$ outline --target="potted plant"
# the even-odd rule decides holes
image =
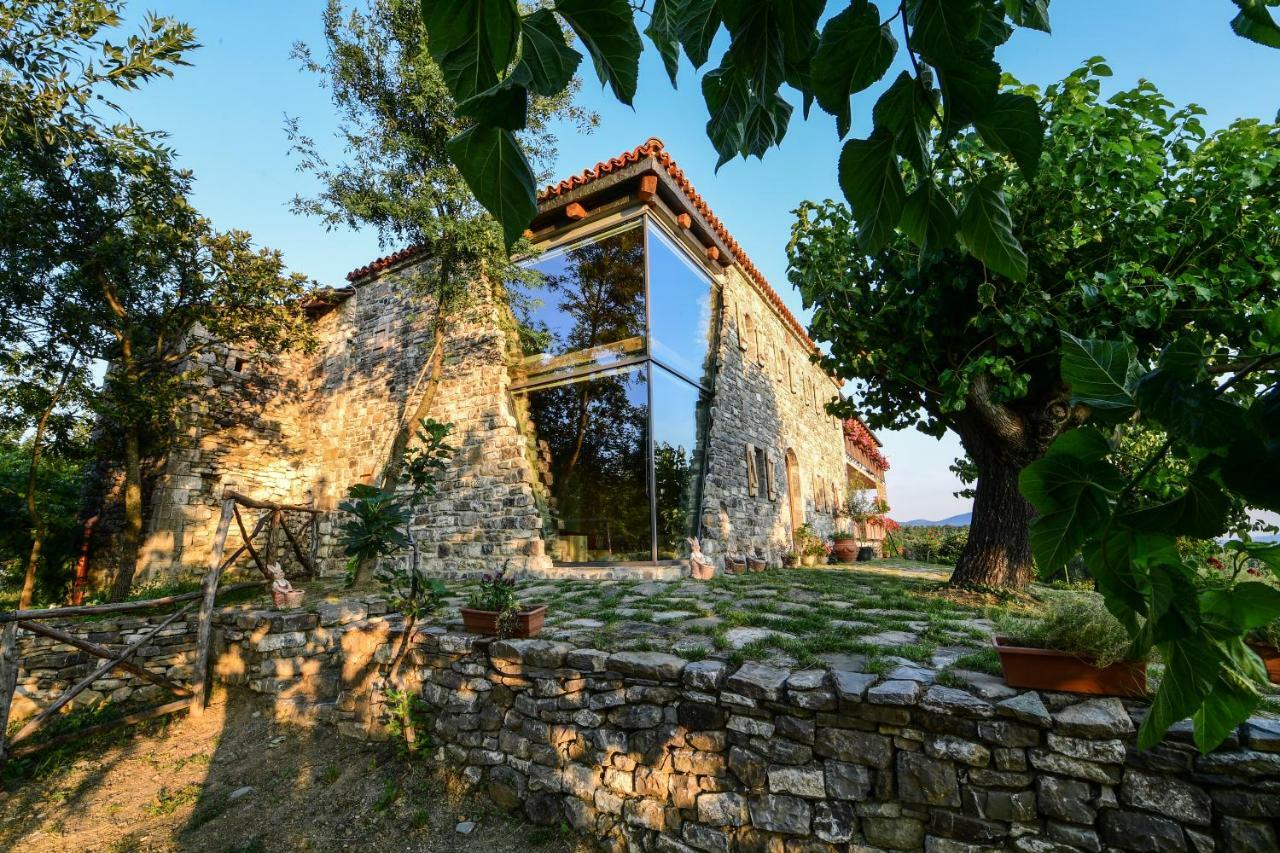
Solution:
[[[799,564],[800,556],[794,549],[789,549],[782,553],[781,559],[783,568],[794,568]]]
[[[795,532],[794,536],[796,549],[799,553],[802,566],[813,566],[817,564],[819,557],[825,555],[826,551],[822,540],[809,524],[802,524]]]
[[[522,608],[514,591],[515,578],[507,573],[509,561],[496,573],[483,575],[468,597],[468,606],[460,608],[465,628],[468,632],[493,636],[526,638],[536,636],[541,630],[547,609],[546,604]]]
[[[1002,631],[992,638],[1000,659],[1006,683],[1013,687],[1127,697],[1143,697],[1147,694],[1146,660],[1128,658],[1131,642],[1125,629],[1106,608],[1101,597],[1093,593],[1056,594],[1047,604],[1043,613],[1033,619],[1009,618],[1002,620]]]
[[[1265,667],[1268,678],[1272,683],[1280,684],[1280,618],[1260,628],[1253,631],[1248,635],[1246,641],[1249,646],[1261,659]]]
[[[744,554],[727,553],[725,559],[725,565],[726,571],[732,574],[739,575],[744,574],[747,567],[746,558]]]
[[[833,550],[838,562],[846,563],[855,562],[859,545],[859,529],[872,514],[872,505],[860,491],[852,491],[844,505],[838,508],[836,512],[837,524],[846,519],[846,524],[852,525],[852,529],[836,531],[832,536]]]
[[[765,571],[766,564],[764,558],[758,553],[747,553],[747,567],[750,572],[757,573],[761,573]]]

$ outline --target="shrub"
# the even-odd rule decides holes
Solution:
[[[1124,627],[1107,609],[1101,596],[1093,593],[1055,593],[1048,600],[1042,613],[1030,619],[1006,616],[999,620],[1001,630],[1015,645],[1056,650],[1093,658],[1097,666],[1104,667],[1129,657],[1130,640]]]
[[[947,565],[953,565],[966,545],[969,531],[968,527],[911,526],[902,528],[886,536],[885,552],[909,560]]]

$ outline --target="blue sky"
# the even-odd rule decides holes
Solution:
[[[289,213],[288,200],[315,187],[288,155],[283,123],[285,114],[301,118],[303,129],[336,156],[341,153],[327,142],[334,128],[333,109],[315,77],[299,71],[288,55],[294,40],[320,46],[322,0],[271,2],[171,0],[130,7],[131,16],[153,11],[191,22],[203,47],[189,56],[193,65],[125,100],[130,115],[145,127],[167,130],[182,161],[197,176],[196,204],[221,228],[247,228],[260,243],[282,249],[290,266],[324,283],[340,284],[348,271],[385,252],[371,233],[327,232],[317,223]],[[799,296],[787,285],[785,254],[794,209],[802,200],[839,197],[836,175],[837,142],[833,120],[816,109],[808,122],[800,122],[798,109],[784,144],[761,160],[733,161],[715,173],[715,155],[703,132],[706,116],[695,72],[685,63],[674,91],[651,49],[642,60],[640,92],[632,110],[604,94],[586,62],[580,103],[600,113],[600,127],[588,136],[567,128],[561,138],[555,173],[562,178],[658,135],[693,182],[792,309],[803,319]],[[1280,109],[1280,53],[1236,38],[1227,25],[1235,9],[1228,0],[1058,0],[1050,6],[1054,35],[1019,30],[997,56],[1006,71],[1024,81],[1043,85],[1065,76],[1088,56],[1104,55],[1115,72],[1110,88],[1131,87],[1141,76],[1154,82],[1175,103],[1197,102],[1207,110],[1207,127],[1221,127],[1240,116],[1273,120]],[[946,468],[959,451],[958,443],[908,432],[880,434],[892,464],[888,488],[895,518],[939,518],[967,510],[966,502],[951,497],[956,485]],[[866,134],[877,88],[854,99],[854,135]]]

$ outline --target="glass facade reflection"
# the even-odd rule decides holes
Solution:
[[[548,553],[557,564],[678,559],[688,553],[686,537],[696,535],[717,326],[716,296],[710,277],[659,227],[646,216],[606,232],[544,253],[528,265],[542,274],[542,283],[513,294],[512,306],[518,323],[522,354],[517,373],[517,405],[536,473]]]

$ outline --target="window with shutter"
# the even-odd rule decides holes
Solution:
[[[772,501],[777,499],[777,495],[774,459],[771,451],[766,450],[765,455],[765,474],[766,490],[768,499]]]
[[[752,444],[746,444],[746,451],[747,481],[748,496],[756,496],[758,493],[758,480],[756,466],[756,458],[755,449]]]

